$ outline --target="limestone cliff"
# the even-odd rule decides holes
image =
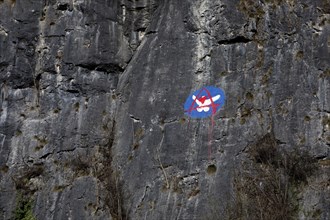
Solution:
[[[100,0],[0,0],[0,219],[179,219],[330,219],[329,165],[330,127],[330,0]],[[208,131],[211,119],[189,119],[184,113],[183,104],[190,93],[209,84],[223,89],[227,97],[225,105],[214,117],[215,123],[212,136],[212,158],[208,158]]]

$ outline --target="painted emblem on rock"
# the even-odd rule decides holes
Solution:
[[[219,109],[224,105],[225,101],[225,94],[222,89],[211,86],[203,87],[203,88],[192,93],[187,99],[184,105],[184,110],[186,115],[190,116],[192,118],[205,118],[211,116],[211,123],[208,130],[208,150],[209,160],[211,160],[212,148],[212,141],[214,125],[214,116]],[[189,126],[189,120],[188,122],[188,128]]]
[[[186,115],[190,116],[192,118],[205,118],[213,115],[224,105],[225,101],[225,95],[223,90],[222,89],[211,86],[206,86],[208,87],[203,87],[203,88],[192,93],[187,99],[184,105],[184,110]]]

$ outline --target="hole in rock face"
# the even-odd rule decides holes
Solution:
[[[69,4],[67,3],[61,3],[63,4],[58,4],[57,9],[58,10],[64,11],[69,9]]]
[[[215,173],[217,169],[215,165],[213,163],[211,166],[210,164],[207,168],[207,172],[210,176],[211,175]]]

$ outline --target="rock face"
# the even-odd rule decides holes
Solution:
[[[330,2],[326,0],[225,0],[167,1],[147,0],[50,0],[46,1],[0,0],[0,191],[0,219],[19,219],[25,217],[40,219],[266,219],[285,216],[289,219],[330,219],[329,172],[330,116]],[[213,130],[211,159],[208,158],[208,135],[211,122],[209,118],[189,120],[184,114],[183,103],[190,93],[206,85],[221,87],[227,94],[226,104],[215,116],[215,126]],[[284,214],[274,212],[285,209]]]

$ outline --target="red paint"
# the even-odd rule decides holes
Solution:
[[[200,91],[197,95],[195,100],[192,103],[188,111],[190,113],[194,110],[195,110],[199,107],[198,105],[195,109],[194,106],[196,102],[196,99],[202,103],[203,104],[207,98],[211,100],[211,104],[203,107],[210,107],[212,108],[211,123],[208,130],[208,156],[209,160],[211,160],[212,150],[212,143],[214,124],[214,116],[216,112],[216,110],[219,105],[214,103],[212,97],[210,93],[207,89],[204,88],[200,90]],[[205,96],[200,97],[200,96],[203,90],[204,91],[207,93],[207,97]],[[188,125],[189,127],[189,122]]]
[[[208,97],[203,96],[202,97],[198,99],[203,105],[204,103],[207,98]]]
[[[196,98],[192,103],[188,111],[186,111],[190,113],[194,110],[198,110],[196,109],[200,107],[198,106],[194,108],[194,106],[196,103],[196,99],[202,102],[203,103],[204,103],[206,99],[210,99],[211,100],[211,104],[206,106],[202,106],[205,107],[211,107],[212,109],[212,115],[216,113],[216,110],[219,105],[220,104],[215,104],[213,101],[212,97],[210,93],[207,89],[204,88],[203,87],[197,95]],[[207,97],[205,96],[200,97],[202,96],[200,96],[203,91],[204,91],[207,93]]]

